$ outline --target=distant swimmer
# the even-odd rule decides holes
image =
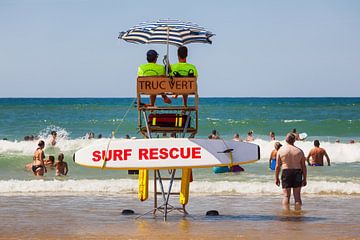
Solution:
[[[271,153],[270,155],[269,162],[269,167],[271,170],[275,170],[276,164],[276,159],[277,153],[281,146],[282,146],[280,142],[275,142],[274,147],[274,148]]]
[[[315,140],[314,143],[314,148],[310,150],[310,151],[307,157],[307,161],[309,166],[323,166],[324,164],[324,159],[323,161],[324,156],[325,156],[327,160],[328,166],[330,166],[330,159],[325,149],[321,148],[320,149],[320,144],[319,140]],[[311,160],[310,162],[310,158],[311,156]]]
[[[220,137],[217,131],[217,130],[214,129],[214,131],[213,129],[211,135],[209,135],[209,139],[220,139]]]
[[[234,135],[233,140],[236,141],[242,142],[242,140],[239,134],[237,133],[235,134]]]
[[[40,140],[38,144],[38,148],[35,150],[33,159],[32,170],[35,176],[43,176],[47,171],[44,163],[45,155],[43,150],[45,147],[45,142],[42,140]]]
[[[293,130],[292,128],[292,132],[295,136],[295,140],[300,140],[300,138],[299,134],[296,129],[295,127]]]
[[[295,136],[292,132],[286,135],[286,145],[280,148],[277,154],[276,162],[275,177],[275,184],[280,187],[280,181],[279,174],[282,167],[281,181],[283,192],[283,197],[282,204],[285,209],[289,209],[290,198],[291,194],[291,190],[293,190],[293,194],[295,201],[295,209],[300,210],[302,205],[301,194],[301,187],[306,186],[307,182],[307,169],[305,163],[306,159],[302,150],[294,146],[295,140]]]
[[[68,171],[68,167],[67,163],[63,161],[64,157],[64,155],[65,154],[61,153],[58,155],[58,159],[55,164],[56,174],[56,176],[67,175]]]
[[[251,142],[254,141],[253,132],[254,131],[249,131],[247,136],[246,139],[247,142]]]
[[[51,131],[51,138],[50,142],[51,146],[55,146],[57,142],[56,143],[57,133],[56,131]]]
[[[276,140],[275,137],[275,133],[271,131],[270,131],[269,135],[270,139],[270,141],[275,141]]]

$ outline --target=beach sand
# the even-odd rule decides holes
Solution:
[[[164,222],[161,213],[155,217],[151,214],[138,219],[134,219],[141,214],[151,210],[153,203],[152,199],[142,203],[138,201],[135,194],[123,195],[65,195],[49,196],[42,194],[12,195],[0,196],[0,239],[163,239],[305,239],[360,239],[360,218],[358,217],[360,205],[360,196],[341,196],[335,195],[319,196],[309,195],[303,196],[304,205],[302,211],[284,211],[280,205],[281,197],[279,192],[279,196],[269,195],[231,195],[227,196],[215,195],[190,195],[190,202],[187,207],[190,215],[184,218],[181,213],[173,212],[169,214],[168,221]],[[206,217],[205,213],[209,210],[218,210],[221,215],[214,217]],[[121,214],[123,209],[131,209],[135,211],[135,215],[126,216]],[[178,200],[174,197],[170,200],[174,205],[178,205]]]

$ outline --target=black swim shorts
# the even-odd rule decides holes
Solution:
[[[281,177],[282,187],[283,188],[294,188],[301,187],[302,185],[302,175],[303,177],[302,170],[300,169],[283,169]]]

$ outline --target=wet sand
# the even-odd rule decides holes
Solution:
[[[192,195],[187,209],[191,215],[184,217],[181,213],[173,212],[169,214],[168,221],[164,222],[161,214],[154,216],[150,214],[138,219],[134,218],[151,209],[153,203],[152,199],[142,203],[137,200],[137,196],[133,194],[125,195],[84,195],[72,196],[66,195],[50,196],[33,194],[35,195],[20,195],[0,196],[0,239],[163,239],[303,239],[360,239],[360,219],[358,215],[360,211],[360,196],[340,196],[336,195],[322,196],[307,195],[303,197],[304,205],[302,211],[284,211],[280,204],[281,196],[265,195],[254,195],[246,196],[238,195],[224,196],[216,195],[208,196],[200,195],[196,196]],[[221,216],[208,217],[204,214],[209,210],[218,210]],[[135,211],[135,215],[126,216],[121,214],[122,209],[131,209]],[[178,205],[178,201],[174,196],[171,201],[174,205]]]

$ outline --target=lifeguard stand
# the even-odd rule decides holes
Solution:
[[[137,98],[138,120],[138,127],[141,134],[146,138],[154,138],[153,134],[157,134],[157,137],[169,137],[192,138],[197,134],[198,128],[198,98],[197,77],[175,77],[156,76],[152,77],[137,77]],[[180,194],[171,192],[172,185],[174,180],[181,180],[181,178],[175,176],[176,168],[169,172],[171,176],[166,178],[161,176],[160,170],[154,170],[154,207],[151,211],[155,214],[157,210],[164,214],[164,221],[167,217],[167,213],[173,210],[177,210],[186,214],[185,204],[180,208],[176,208],[169,204],[169,199],[170,195]],[[188,95],[188,102],[187,106],[182,105],[166,105],[162,104],[157,106],[147,106],[143,104],[142,99],[151,95],[162,95],[164,94],[169,96],[174,95],[182,96],[180,95]],[[164,191],[163,180],[169,180],[169,188],[167,192]],[[163,204],[158,206],[157,195],[162,195]],[[159,183],[161,192],[157,192],[157,180]]]

